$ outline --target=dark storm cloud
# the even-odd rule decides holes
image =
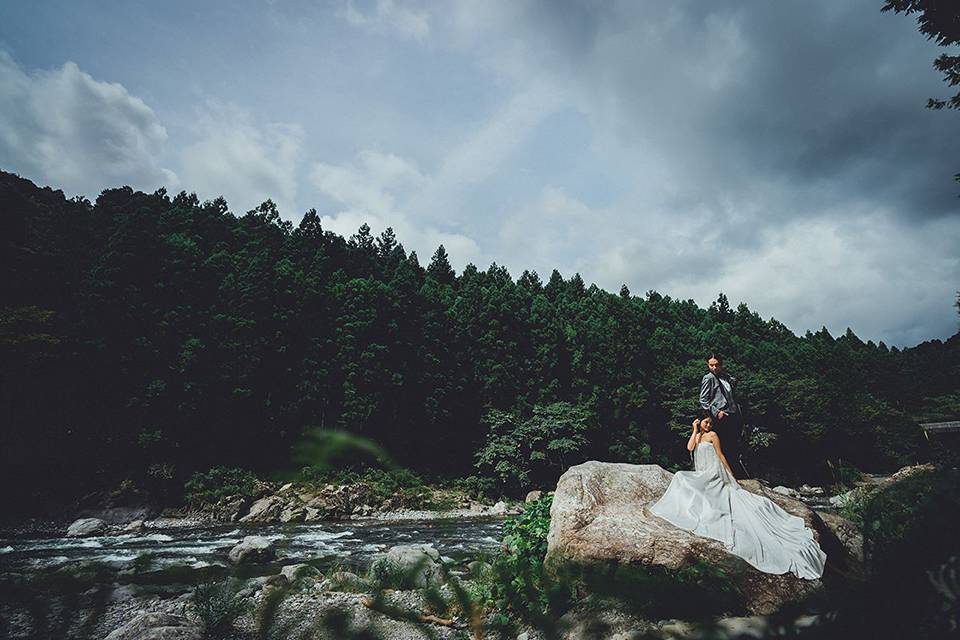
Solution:
[[[548,77],[589,120],[593,135],[591,155],[629,186],[627,196],[599,209],[560,182],[560,191],[516,215],[500,229],[518,264],[531,255],[520,230],[556,224],[555,205],[565,196],[571,201],[557,231],[541,232],[536,245],[541,264],[568,264],[612,291],[624,281],[636,292],[652,288],[707,304],[720,290],[800,332],[822,326],[841,332],[848,326],[865,336],[904,345],[930,335],[946,336],[956,332],[955,293],[960,276],[954,250],[960,235],[960,186],[952,178],[960,169],[960,114],[925,109],[927,97],[943,95],[945,86],[931,62],[942,51],[919,34],[912,18],[880,12],[881,1],[781,3],[688,2],[545,2],[498,6],[500,21],[491,20],[489,5],[461,4],[484,31],[471,39],[517,86]]]
[[[954,113],[925,110],[926,97],[943,94],[945,87],[930,62],[940,51],[919,34],[912,18],[879,12],[880,2],[863,0],[858,2],[758,3],[726,2],[622,3],[618,5],[575,2],[540,4],[525,26],[536,33],[550,35],[556,52],[565,56],[556,73],[574,73],[599,96],[616,95],[626,131],[676,153],[711,160],[699,177],[712,176],[700,189],[724,191],[760,177],[809,186],[813,199],[882,199],[887,206],[896,206],[900,216],[921,219],[958,213],[958,187],[951,176],[960,170],[956,144],[960,137],[960,118]],[[726,34],[730,39],[711,46],[709,40]]]

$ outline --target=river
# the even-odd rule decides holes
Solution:
[[[354,521],[334,523],[238,525],[168,528],[137,534],[107,535],[82,538],[38,538],[24,537],[0,539],[0,573],[48,572],[71,567],[97,565],[109,576],[139,576],[138,582],[166,583],[214,578],[229,573],[231,569],[227,556],[230,549],[246,535],[264,536],[276,542],[277,558],[271,562],[243,567],[243,574],[250,576],[275,574],[283,565],[307,562],[324,572],[339,569],[362,572],[375,554],[384,552],[394,545],[431,543],[444,557],[460,566],[477,557],[493,553],[499,548],[503,517],[489,517],[453,518],[415,521]]]

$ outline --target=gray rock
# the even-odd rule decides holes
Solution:
[[[114,584],[109,596],[109,601],[112,603],[129,601],[138,595],[138,590],[136,586],[128,584],[123,585],[119,584]]]
[[[796,498],[800,497],[797,491],[791,488],[783,486],[776,486],[770,490],[779,494]]]
[[[474,576],[478,576],[482,575],[491,569],[493,567],[489,563],[479,560],[474,560],[467,564],[467,569],[470,574]]]
[[[260,521],[271,521],[277,519],[283,507],[283,500],[276,496],[269,496],[256,501],[251,507],[249,513],[238,520],[241,522]]]
[[[236,564],[248,562],[265,561],[272,559],[275,555],[274,543],[269,539],[259,536],[245,536],[243,540],[231,549],[228,555],[230,561]]]
[[[148,612],[141,612],[126,624],[114,630],[107,636],[105,640],[201,640],[202,634],[200,626],[183,616],[164,613]]]
[[[668,621],[660,626],[658,636],[664,640],[737,640],[754,638],[761,639],[782,635],[782,620],[772,621],[764,616],[752,616],[750,617],[739,617],[719,618],[713,624],[702,625],[686,621]],[[798,632],[816,625],[820,621],[818,616],[806,615],[792,621],[792,628]]]
[[[750,613],[764,615],[775,612],[786,603],[800,599],[823,588],[820,580],[803,580],[791,574],[775,575],[756,570],[742,559],[727,552],[722,543],[695,535],[649,513],[648,506],[661,497],[673,475],[656,465],[639,465],[590,461],[570,468],[560,477],[552,505],[546,564],[565,561],[657,565],[676,570],[703,560],[722,568],[734,583],[742,604]],[[753,479],[740,482],[742,488],[768,498],[789,513],[803,518],[823,547],[824,538],[836,545],[838,541],[818,515],[802,502],[766,489]]]
[[[538,490],[534,490],[527,493],[525,499],[525,503],[529,503],[534,502],[538,500],[543,496],[542,491]]]
[[[124,526],[122,530],[125,533],[141,533],[146,530],[145,522],[141,519],[139,519],[131,522]]]
[[[273,574],[275,575],[267,576],[263,582],[263,587],[272,586],[280,586],[288,584],[289,580],[285,575],[279,574]]]
[[[368,582],[359,576],[351,572],[343,571],[331,573],[328,577],[317,584],[316,589],[320,591],[327,591],[349,589],[362,589],[368,587]]]
[[[287,506],[281,513],[279,518],[281,522],[285,523],[296,522],[304,522],[306,515],[306,511],[303,507],[295,506]]]
[[[862,571],[864,559],[863,537],[861,528],[851,521],[838,515],[822,511],[819,516],[840,542],[857,565],[855,569]]]
[[[215,519],[219,521],[236,522],[240,520],[241,516],[247,509],[250,505],[250,498],[240,495],[234,495],[222,499],[215,504],[212,508],[212,513]]]
[[[294,582],[296,579],[311,576],[317,576],[321,573],[316,568],[311,565],[304,563],[295,564],[284,566],[281,570],[281,574],[290,582]]]
[[[410,575],[411,582],[418,588],[442,583],[442,573],[439,553],[431,544],[414,544],[412,545],[398,545],[390,548],[386,554],[379,555],[371,563],[371,574],[376,573],[385,564],[389,564],[392,570],[403,575]]]
[[[594,640],[602,637],[605,640],[645,640],[651,637],[645,634],[652,629],[653,623],[623,611],[613,608],[600,611],[594,610],[585,611],[576,606],[560,618],[559,623],[568,630],[561,636],[566,640]],[[598,634],[598,626],[603,629],[602,636]]]
[[[106,531],[106,523],[102,520],[98,518],[82,518],[73,522],[68,528],[66,536],[71,537],[81,537],[97,535]]]
[[[503,501],[499,501],[493,505],[488,513],[495,515],[505,515],[507,512],[507,504]]]

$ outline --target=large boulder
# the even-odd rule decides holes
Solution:
[[[861,568],[864,561],[864,542],[861,528],[851,521],[838,515],[827,512],[822,512],[818,514],[825,524],[832,532],[843,546],[847,552],[856,562]]]
[[[553,500],[546,561],[549,566],[556,562],[570,561],[583,564],[615,564],[659,566],[676,571],[703,561],[724,569],[742,599],[742,607],[753,615],[765,615],[775,612],[787,603],[801,599],[821,589],[821,581],[800,579],[790,573],[777,575],[760,572],[742,559],[727,552],[721,542],[695,535],[651,514],[647,508],[663,495],[673,475],[659,466],[590,461],[570,468],[560,478]],[[789,513],[803,518],[830,559],[842,546],[816,513],[799,500],[769,490],[754,479],[739,482],[744,489],[769,498]]]
[[[277,496],[268,496],[258,500],[251,506],[250,510],[246,515],[239,519],[240,522],[262,521],[276,521],[285,505],[283,499]]]
[[[260,536],[245,536],[243,540],[233,547],[230,551],[228,555],[229,560],[235,564],[254,562],[269,561],[275,557],[275,550],[273,541],[267,538]]]
[[[182,616],[165,613],[151,612],[143,612],[138,614],[132,619],[106,636],[106,640],[201,640],[203,635],[199,626],[187,618]]]
[[[73,522],[68,528],[66,536],[71,537],[81,537],[98,535],[106,532],[107,526],[103,520],[98,518],[82,518]]]

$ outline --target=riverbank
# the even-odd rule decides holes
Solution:
[[[438,638],[473,638],[470,616],[458,609],[448,588],[445,608],[437,609],[437,603],[424,589],[400,589],[376,584],[371,563],[395,547],[428,544],[436,549],[436,562],[455,577],[484,611],[483,627],[490,630],[506,623],[491,595],[490,583],[475,579],[472,565],[504,553],[503,516],[521,511],[521,501],[489,504],[470,500],[467,507],[448,509],[396,509],[350,513],[335,519],[305,522],[219,520],[213,508],[171,509],[139,521],[111,524],[91,535],[66,537],[64,524],[42,523],[54,535],[0,539],[0,559],[11,594],[24,599],[13,612],[7,604],[2,616],[12,627],[4,632],[10,637],[29,638],[30,612],[46,606],[52,614],[73,605],[78,625],[91,614],[98,631],[92,637],[102,637],[129,624],[169,623],[183,627],[182,638],[196,637],[201,621],[195,605],[202,585],[237,583],[247,610],[236,618],[233,637],[244,640],[255,637],[261,615],[270,606],[270,592],[284,594],[273,624],[298,629],[332,620],[339,612],[357,628],[373,625],[385,639],[423,637],[422,626],[434,630]],[[690,621],[641,619],[602,609],[599,614],[616,629],[681,635],[690,631]],[[250,502],[247,515],[258,500],[294,497],[301,504],[323,493],[351,495],[348,489],[283,485]],[[262,538],[275,551],[268,557],[238,564],[231,560],[232,551],[248,537]],[[823,487],[773,487],[769,490],[794,494],[828,508],[845,492],[832,496]],[[578,607],[565,616],[570,638],[583,637],[574,630],[596,613]],[[724,619],[731,632],[764,626],[765,617]],[[401,605],[409,616],[398,611],[387,613],[370,608],[379,592],[387,595],[386,604]],[[288,576],[306,565],[312,574],[294,587]],[[140,512],[113,508],[106,515],[121,521]],[[516,628],[512,637],[542,638],[534,628]],[[903,469],[890,478],[907,477],[920,469]],[[74,605],[62,599],[72,592]]]
[[[477,640],[512,637],[524,640],[544,640],[547,636],[542,629],[520,623],[510,627],[495,607],[477,609],[477,616],[468,615],[449,582],[430,592],[424,589],[384,588],[370,583],[369,578],[344,572],[314,573],[305,577],[287,567],[280,573],[246,580],[232,592],[214,594],[210,601],[199,600],[194,590],[153,594],[130,584],[109,586],[96,592],[91,588],[79,599],[100,597],[101,606],[90,606],[61,628],[70,638],[85,626],[91,637],[113,640],[133,640],[156,637],[199,640],[203,636],[204,623],[227,614],[228,602],[235,598],[242,602],[243,611],[231,619],[228,631],[217,636],[225,640],[251,640],[262,636],[264,627],[280,637],[296,638],[309,631],[331,634],[318,637],[362,637],[386,640],[411,640],[430,636],[438,639]],[[671,618],[650,621],[616,606],[580,603],[555,622],[558,639],[582,640],[600,625],[607,629],[607,637],[634,637],[642,632],[646,638],[668,640],[699,637],[698,626],[705,623]],[[735,616],[706,621],[713,639],[760,637],[784,624],[782,616]],[[464,566],[453,567],[457,586],[480,606],[485,581],[469,574]],[[7,638],[32,638],[30,614],[22,610],[11,615],[5,612]],[[795,628],[814,626],[821,619],[817,615],[797,615]]]

